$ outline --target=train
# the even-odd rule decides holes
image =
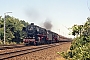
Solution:
[[[22,29],[26,32],[26,35],[23,40],[24,44],[27,45],[35,45],[36,46],[40,44],[47,44],[58,43],[60,40],[60,35],[56,33],[51,31],[52,30],[48,30],[39,26],[35,25],[33,24],[35,23],[32,23],[27,26]],[[64,38],[65,38],[65,37],[64,36]]]

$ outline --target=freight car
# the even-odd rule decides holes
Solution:
[[[32,45],[45,44],[49,44],[57,42],[59,42],[59,40],[60,36],[56,33],[49,30],[47,30],[44,28],[40,27],[36,25],[33,24],[35,23],[31,23],[31,24],[26,27],[26,29],[24,26],[24,31],[26,32],[27,36],[25,36],[25,39],[24,37],[23,42],[26,44],[24,45],[29,45],[34,44]]]

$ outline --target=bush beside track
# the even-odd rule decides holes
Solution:
[[[72,28],[72,35],[77,36],[77,37],[73,39],[75,40],[73,40],[69,51],[65,52],[67,53],[62,52],[63,57],[69,60],[90,60],[90,17],[88,17],[87,20],[84,25],[76,25],[72,26],[71,30]]]

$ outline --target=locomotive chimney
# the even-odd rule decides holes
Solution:
[[[34,23],[31,23],[31,25],[34,25]]]

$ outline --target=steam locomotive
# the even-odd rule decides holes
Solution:
[[[49,30],[47,30],[44,28],[40,27],[36,25],[33,24],[35,23],[31,23],[31,24],[27,26],[24,30],[25,31],[27,36],[25,36],[25,39],[24,37],[23,41],[25,44],[26,45],[31,45],[31,44],[35,45],[44,44],[49,44],[57,42],[59,42],[60,38],[60,36],[56,33]]]

